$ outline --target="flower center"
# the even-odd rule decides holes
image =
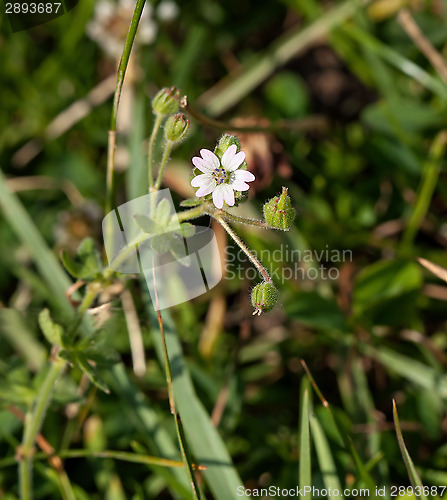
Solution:
[[[213,176],[216,181],[217,184],[221,184],[227,181],[228,177],[228,175],[224,168],[220,167],[221,168],[215,168],[212,173]]]

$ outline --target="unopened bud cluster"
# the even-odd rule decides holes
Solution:
[[[292,206],[290,198],[287,193],[288,192],[287,188],[283,187],[281,195],[273,198],[264,204],[263,211],[265,220],[271,227],[283,230],[288,231],[291,227],[295,218],[295,211]]]
[[[253,315],[261,315],[262,313],[270,311],[274,306],[278,300],[279,296],[278,291],[272,283],[264,282],[259,284],[254,287],[251,293],[251,299],[254,309]]]
[[[166,140],[174,143],[176,142],[180,142],[185,136],[189,127],[190,123],[184,114],[178,113],[180,101],[180,90],[175,87],[161,89],[152,100],[152,108],[154,113],[160,117],[167,118],[164,128],[165,136]]]

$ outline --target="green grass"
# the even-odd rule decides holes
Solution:
[[[274,2],[194,0],[177,4],[178,11],[172,19],[162,19],[165,2],[153,1],[154,41],[144,46],[137,40],[128,68],[124,56],[117,76],[119,55],[110,56],[88,35],[95,12],[94,0],[85,0],[56,20],[12,34],[4,16],[0,38],[2,68],[0,126],[0,495],[4,500],[62,498],[69,500],[195,498],[238,499],[243,491],[267,497],[268,488],[301,489],[309,499],[330,488],[327,498],[348,498],[367,488],[370,498],[391,498],[393,488],[406,487],[406,498],[446,498],[447,313],[445,215],[447,211],[446,159],[447,86],[400,24],[390,3],[345,0],[326,3],[305,0]],[[263,277],[271,276],[279,293],[278,305],[269,313],[253,317],[249,291],[262,280],[238,246],[213,224],[222,250],[227,246],[226,278],[207,294],[161,312],[172,383],[165,376],[165,355],[159,324],[144,281],[133,275],[111,273],[106,264],[101,227],[105,209],[146,194],[148,185],[148,149],[154,118],[149,101],[161,87],[177,85],[188,98],[191,126],[186,139],[173,149],[161,187],[169,187],[176,205],[193,196],[191,159],[203,148],[212,149],[222,133],[237,127],[249,168],[255,175],[247,201],[234,208],[228,223],[264,266]],[[406,5],[434,49],[445,55],[447,4],[442,1]],[[245,218],[262,219],[263,203],[280,193],[284,185],[298,214],[290,231],[284,232],[239,224]],[[79,104],[100,82],[126,74],[118,109],[109,88],[95,95],[78,120]],[[128,327],[144,346],[145,373],[134,374]],[[122,37],[117,45],[128,55],[132,44],[124,42],[130,19],[110,23]],[[159,133],[153,154],[156,175],[165,147]],[[46,128],[60,114],[73,121],[67,129]],[[111,121],[117,132],[115,157],[107,139]],[[120,295],[126,287],[135,309],[124,310]],[[169,392],[174,395],[177,423],[170,411]],[[210,218],[204,215],[193,222],[207,227]]]

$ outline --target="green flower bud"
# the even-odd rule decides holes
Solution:
[[[179,113],[169,117],[167,120],[164,128],[165,132],[165,136],[167,140],[173,142],[177,142],[181,141],[184,137],[189,127],[190,123],[184,114]]]
[[[239,152],[241,148],[241,145],[239,140],[236,136],[228,134],[224,134],[220,139],[214,151],[214,152],[219,159],[222,159],[222,157],[224,153],[231,145],[235,144],[237,147],[237,152]]]
[[[281,195],[273,198],[264,204],[263,210],[265,221],[272,227],[286,231],[288,231],[292,225],[295,218],[295,211],[292,207],[290,199],[287,193],[287,188],[283,187]]]
[[[275,286],[272,283],[264,282],[259,284],[254,287],[251,293],[251,298],[252,304],[255,309],[253,315],[257,314],[261,316],[261,313],[270,311],[274,306],[278,300],[279,296],[278,292]]]
[[[166,116],[173,114],[177,112],[179,107],[180,91],[174,87],[169,88],[164,88],[160,90],[152,100],[152,106],[154,113],[159,115]]]

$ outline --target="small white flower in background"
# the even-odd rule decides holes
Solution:
[[[216,207],[222,209],[224,201],[229,206],[233,206],[235,202],[234,191],[245,191],[249,189],[247,182],[253,181],[255,177],[252,173],[244,170],[238,170],[243,164],[245,157],[245,153],[241,151],[237,153],[237,146],[233,144],[224,152],[221,161],[211,150],[203,149],[200,151],[201,157],[193,157],[192,164],[202,172],[191,180],[191,186],[199,188],[196,193],[196,197],[202,197],[212,193],[213,202]]]

